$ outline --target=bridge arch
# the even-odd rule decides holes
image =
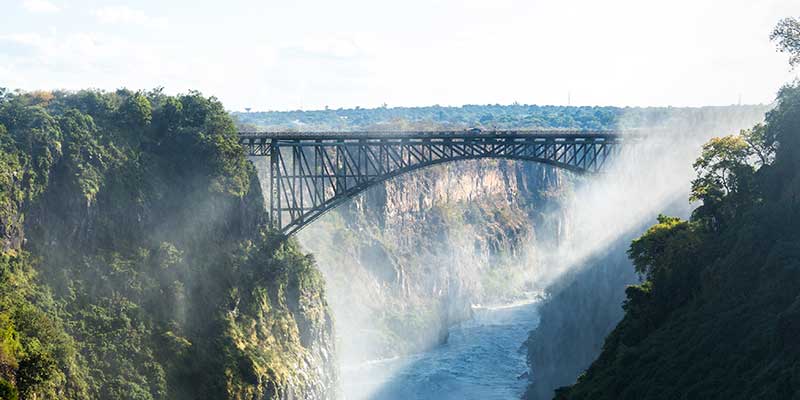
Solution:
[[[623,135],[612,131],[567,131],[563,130],[509,131],[496,131],[486,132],[472,130],[468,131],[404,132],[355,132],[333,133],[307,132],[240,133],[240,141],[249,155],[269,157],[269,181],[268,200],[272,225],[288,236],[303,228],[327,212],[371,187],[403,174],[435,165],[463,160],[500,159],[537,162],[580,173],[595,173],[601,171],[609,159],[617,155],[622,147]]]

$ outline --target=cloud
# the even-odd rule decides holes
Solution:
[[[42,36],[37,33],[12,33],[10,34],[0,35],[0,41],[4,41],[11,42],[16,44],[32,46],[37,46],[41,44],[43,40]]]
[[[23,0],[23,8],[30,12],[39,13],[51,13],[60,12],[61,8],[49,1],[45,0]]]
[[[143,88],[169,84],[170,80],[163,78],[162,56],[165,50],[152,46],[105,33],[96,32],[92,33],[43,34],[35,33],[16,33],[0,35],[0,63],[6,70],[2,76],[7,77],[1,85],[13,88],[22,88],[27,90],[60,88],[65,89],[75,89],[93,87],[111,89],[124,86]]]
[[[99,22],[107,24],[126,24],[159,29],[166,28],[167,24],[166,18],[162,17],[156,17],[150,16],[140,10],[133,9],[126,6],[107,6],[94,11],[93,14]]]
[[[282,49],[286,56],[331,59],[353,59],[362,55],[360,49],[356,43],[350,39],[331,37],[314,37],[286,46]]]
[[[91,87],[113,89],[122,86],[142,88],[165,86],[173,90],[195,88],[218,96],[230,108],[288,109],[379,105],[385,101],[392,105],[522,103],[565,104],[570,90],[573,104],[662,105],[734,104],[742,93],[743,102],[770,102],[780,84],[795,77],[766,36],[779,15],[789,15],[798,9],[798,0],[766,0],[771,5],[755,11],[745,0],[730,0],[731,6],[717,14],[714,0],[676,0],[680,6],[645,6],[635,0],[541,2],[520,0],[412,0],[396,4],[359,3],[359,14],[347,10],[356,0],[344,0],[344,4],[314,0],[302,7],[274,7],[269,4],[230,7],[237,18],[220,19],[213,2],[193,2],[193,12],[172,14],[144,6],[145,1],[90,2],[96,6],[81,9],[63,0],[47,0],[62,8],[59,15],[74,12],[73,18],[57,18],[44,24],[32,24],[24,18],[42,16],[24,10],[22,3],[43,0],[0,0],[0,4],[11,1],[19,5],[9,17],[25,29],[0,24],[0,85],[29,89]],[[681,30],[669,29],[678,20]],[[649,18],[654,12],[664,18]]]

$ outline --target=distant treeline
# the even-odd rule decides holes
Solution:
[[[655,107],[565,106],[543,105],[497,105],[466,105],[459,107],[432,106],[424,107],[396,107],[336,109],[301,111],[235,112],[234,116],[241,128],[249,129],[332,130],[446,128],[459,129],[476,127],[487,129],[564,128],[597,130],[604,129],[658,127],[678,119],[690,121],[694,115],[706,113],[765,113],[770,105],[737,105],[693,108]]]

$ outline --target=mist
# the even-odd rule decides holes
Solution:
[[[533,266],[531,279],[545,289],[564,274],[585,266],[587,260],[608,251],[609,245],[620,238],[655,222],[657,216],[669,208],[678,212],[680,217],[688,217],[691,182],[695,175],[692,164],[699,155],[703,144],[711,138],[734,134],[763,120],[762,113],[749,113],[724,119],[719,118],[713,109],[707,109],[704,116],[702,108],[694,120],[675,118],[655,127],[644,127],[631,131],[632,138],[618,157],[613,158],[608,166],[597,176],[583,177],[567,197],[559,201],[557,212],[566,216],[557,236],[539,239],[536,245],[540,248],[528,265]],[[623,117],[620,127],[634,123]]]
[[[599,175],[581,176],[547,167],[518,162],[482,161],[442,166],[413,173],[371,190],[305,228],[297,237],[302,246],[313,254],[326,279],[328,297],[335,320],[339,366],[343,373],[343,383],[352,398],[370,398],[405,367],[403,362],[384,367],[377,383],[364,378],[355,383],[346,381],[362,374],[364,365],[427,351],[447,342],[448,328],[473,318],[483,308],[509,304],[537,302],[558,292],[584,269],[594,267],[598,261],[625,251],[624,243],[644,231],[664,209],[683,217],[688,216],[690,183],[694,176],[691,164],[708,138],[736,133],[763,119],[763,108],[726,109],[709,107],[684,111],[656,121],[642,121],[641,112],[623,116],[618,123],[621,129],[633,128],[635,136]],[[474,203],[485,214],[505,214],[515,216],[501,223],[493,217],[468,221]],[[409,323],[408,315],[423,315],[409,326],[392,326],[393,317],[400,325]],[[263,186],[267,162],[256,159]],[[503,224],[514,227],[511,234],[499,233]],[[619,310],[620,304],[608,305]]]
[[[691,165],[699,155],[703,144],[712,137],[734,134],[763,120],[763,110],[752,110],[723,117],[715,109],[698,109],[692,118],[672,118],[656,126],[636,130],[639,139],[629,145],[600,175],[581,180],[570,194],[561,200],[556,211],[566,216],[559,235],[544,239],[529,265],[529,278],[547,294],[540,308],[541,322],[532,332],[526,343],[531,385],[526,395],[531,399],[551,399],[556,388],[572,384],[599,354],[607,336],[623,316],[624,286],[640,282],[626,254],[630,242],[656,222],[656,218],[660,213],[687,218],[694,205],[689,202],[691,182],[696,175]],[[623,118],[620,125],[636,124],[629,118]]]

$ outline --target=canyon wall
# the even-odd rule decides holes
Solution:
[[[446,340],[448,326],[470,317],[472,304],[503,303],[529,296],[539,288],[533,279],[537,269],[530,261],[539,249],[532,244],[545,239],[549,241],[563,235],[563,217],[555,205],[577,178],[567,173],[534,163],[484,160],[436,166],[400,177],[373,188],[312,224],[299,234],[299,242],[315,255],[328,284],[329,297],[335,317],[341,345],[341,355],[345,362],[387,357],[423,351]]]

